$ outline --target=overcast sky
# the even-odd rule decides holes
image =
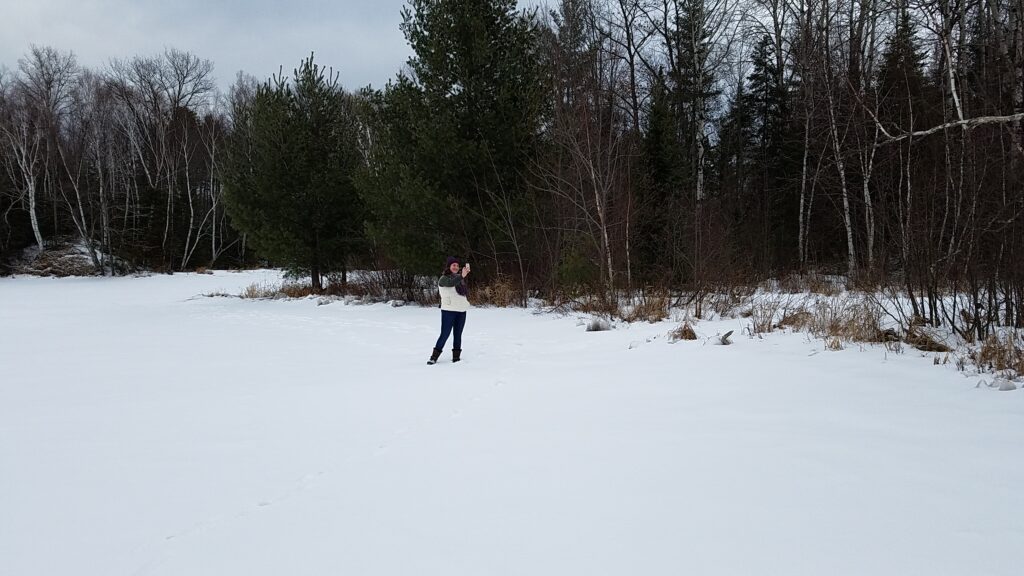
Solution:
[[[317,63],[340,70],[342,85],[351,90],[370,84],[379,89],[401,69],[411,53],[399,29],[402,0],[0,0],[0,65],[13,70],[32,44],[48,45],[63,51],[73,50],[82,66],[103,67],[111,58],[161,54],[165,47],[174,47],[213,61],[218,84],[226,89],[240,69],[262,79],[276,72],[281,65],[288,74],[313,50]],[[520,5],[536,5],[543,0],[520,0]]]

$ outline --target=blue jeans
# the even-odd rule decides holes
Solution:
[[[454,334],[453,349],[461,349],[461,339],[466,320],[466,312],[458,312],[442,310],[441,315],[441,332],[434,348],[443,349],[446,341],[454,328]]]

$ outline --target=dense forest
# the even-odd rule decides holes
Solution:
[[[232,87],[219,90],[212,79],[213,63],[180,49],[114,61],[103,70],[81,67],[73,54],[35,45],[0,73],[0,271],[12,272],[25,252],[67,242],[84,247],[98,272],[115,274],[134,269],[172,271],[270,264],[310,276],[316,289],[352,268],[398,270],[404,278],[436,273],[449,253],[472,260],[477,282],[504,282],[525,295],[585,291],[592,294],[655,288],[698,294],[725,285],[811,272],[841,275],[853,286],[888,286],[910,295],[915,314],[934,324],[948,322],[983,336],[993,324],[1024,326],[1024,130],[1024,0],[563,0],[544,10],[519,10],[514,0],[410,0],[399,23],[414,54],[383,90],[344,89],[344,73],[309,58],[272,79],[239,75]],[[949,293],[962,298],[964,312],[943,308]]]

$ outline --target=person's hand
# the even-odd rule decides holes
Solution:
[[[462,269],[461,274],[464,279],[470,272],[470,265],[467,263]]]

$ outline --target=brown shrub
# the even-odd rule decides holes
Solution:
[[[474,305],[487,305],[499,307],[509,307],[521,305],[521,293],[507,277],[500,277],[490,283],[473,289],[470,297]]]
[[[802,276],[797,273],[792,273],[778,280],[778,290],[785,293],[794,294],[801,293],[806,291],[806,284]]]
[[[262,299],[273,298],[279,293],[279,287],[273,284],[265,282],[255,282],[244,289],[240,295],[241,298],[252,299]]]
[[[777,327],[786,327],[799,331],[806,331],[826,341],[826,347],[830,349],[841,349],[843,342],[883,343],[887,344],[898,343],[900,339],[896,331],[892,329],[881,329],[883,309],[875,302],[842,295],[818,299],[810,310],[801,304],[793,308],[783,308]],[[901,347],[895,345],[888,348],[893,351],[900,351]],[[767,310],[754,315],[755,319],[760,315],[767,316]]]
[[[792,310],[785,310],[781,319],[778,324],[779,327],[788,328],[798,331],[806,329],[813,324],[814,315],[802,306]]]
[[[873,302],[852,300],[848,297],[834,297],[819,301],[816,305],[809,329],[816,336],[825,338],[834,337],[850,342],[882,343],[887,340],[886,332],[881,329],[881,308]]]
[[[60,244],[48,248],[37,255],[30,263],[18,270],[18,272],[40,276],[66,277],[95,275],[99,273],[89,257],[70,244]]]
[[[374,270],[349,274],[344,283],[340,274],[330,275],[330,281],[324,293],[331,296],[353,296],[363,302],[384,302],[394,300],[416,303],[425,306],[435,306],[440,302],[434,279],[430,277],[415,277],[398,270],[387,269],[385,270]]]
[[[311,284],[307,284],[294,282],[287,282],[282,284],[278,291],[282,295],[289,298],[303,298],[312,295],[316,293]]]
[[[355,276],[343,284],[338,277],[331,279],[320,294],[326,296],[354,296],[368,302],[381,302],[389,300],[401,300],[410,301],[425,306],[438,306],[440,299],[436,287],[430,282],[417,281],[410,286],[404,283],[396,287],[392,284],[392,279],[383,274],[370,273]],[[310,284],[295,282],[285,282],[279,285],[265,282],[257,282],[244,289],[239,297],[253,299],[290,298],[304,298],[318,294]]]
[[[853,305],[850,310],[848,320],[844,325],[840,335],[845,337],[848,341],[874,343],[882,343],[887,340],[885,331],[881,329],[882,311],[878,306],[870,302],[861,301]]]
[[[429,307],[435,307],[440,305],[440,294],[436,288],[428,289],[416,290],[412,291],[413,301],[422,306]]]
[[[918,326],[912,326],[907,332],[905,339],[908,344],[920,350],[928,352],[950,352],[951,350],[946,344],[942,343]]]
[[[772,332],[776,327],[775,319],[780,315],[780,311],[786,310],[791,298],[775,294],[767,294],[756,300],[751,306],[749,310],[752,323],[751,330],[753,334],[762,334]]]
[[[370,284],[364,279],[360,278],[342,282],[338,279],[332,279],[322,293],[327,296],[333,296],[337,297],[349,295],[359,297],[363,297],[369,295],[370,291]]]
[[[803,274],[795,273],[786,276],[778,281],[779,291],[791,294],[806,293],[817,294],[827,296],[834,296],[840,293],[841,289],[840,285],[832,279],[817,272],[808,272]]]
[[[256,282],[245,288],[240,295],[241,298],[254,299],[291,298],[303,298],[311,295],[315,293],[311,285],[307,284],[292,282],[285,282],[279,285],[267,282]]]
[[[821,274],[815,273],[810,273],[807,278],[808,292],[831,297],[838,295],[841,291],[841,286],[834,281]]]
[[[826,349],[833,351],[838,351],[845,349],[840,338],[836,336],[832,336],[825,339],[825,345]]]
[[[903,354],[903,348],[901,340],[897,337],[894,339],[887,339],[884,345],[886,349],[890,352],[897,354]],[[896,333],[892,330],[893,334]]]
[[[585,297],[572,303],[572,308],[579,312],[610,317],[620,316],[620,310],[618,302],[603,296],[597,296],[593,297]]]
[[[651,323],[655,323],[668,318],[670,301],[667,292],[662,291],[649,294],[641,294],[639,302],[627,313],[622,318],[628,322],[646,321]]]
[[[669,333],[670,339],[673,342],[681,340],[695,340],[698,338],[693,328],[689,322],[683,322],[680,326],[676,328]]]
[[[1024,375],[1024,343],[1018,344],[1016,334],[1007,334],[1003,336],[997,335],[990,335],[982,344],[976,355],[976,362],[980,368],[998,371],[1010,370],[1015,372],[1019,375]]]
[[[749,303],[751,297],[755,292],[755,288],[744,284],[737,284],[739,285],[726,286],[708,293],[706,297],[706,307],[720,318],[733,317],[737,316],[737,309]],[[745,314],[747,310],[744,310],[740,315]]]
[[[958,331],[964,338],[967,343],[974,344],[976,339],[975,340],[977,318],[966,309],[961,309],[959,313],[962,321],[962,329]]]

